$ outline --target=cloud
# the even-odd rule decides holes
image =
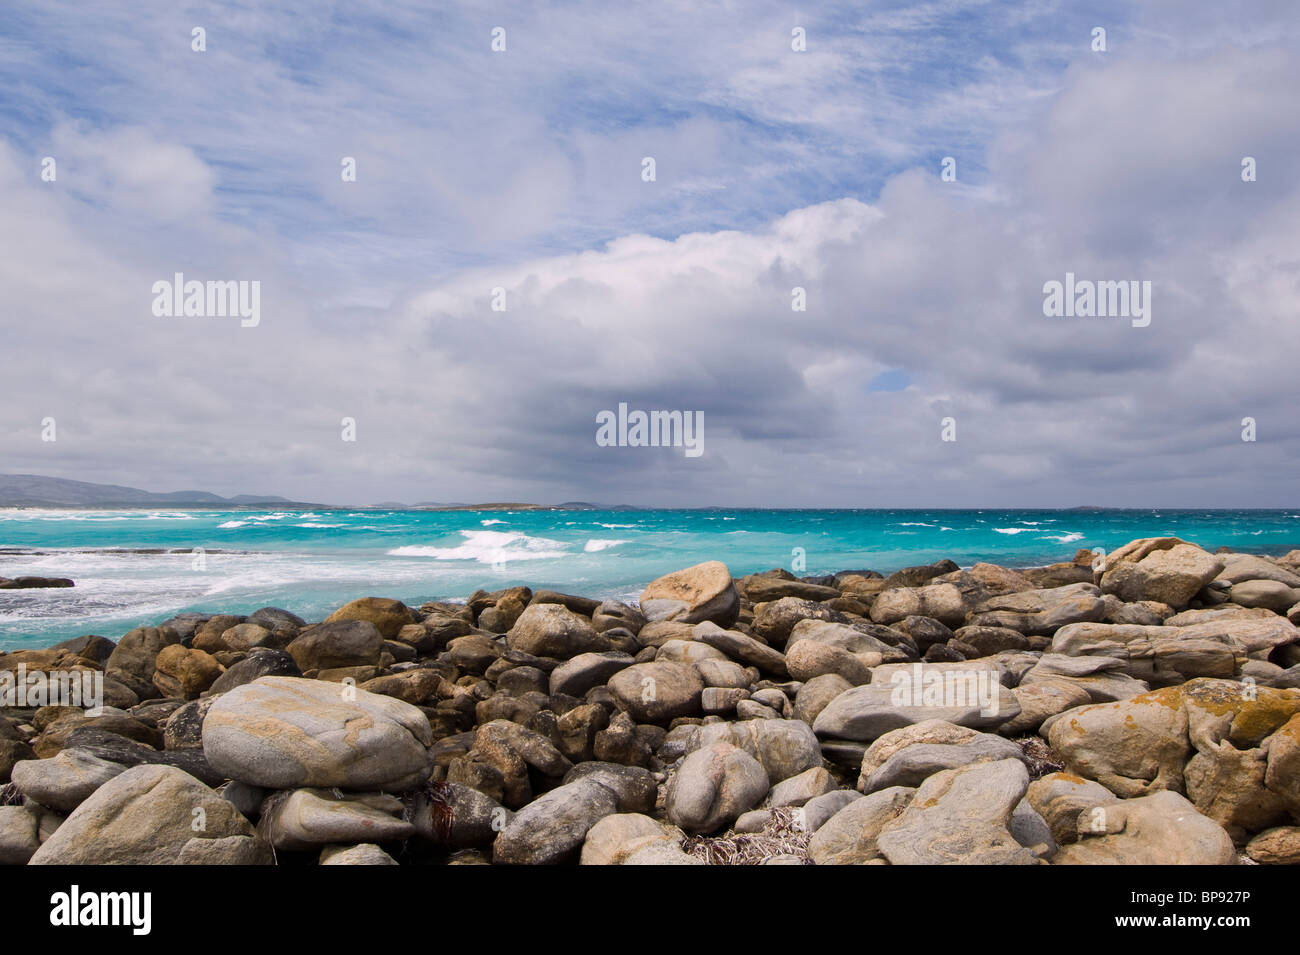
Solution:
[[[37,108],[0,115],[0,303],[6,322],[0,433],[7,469],[146,486],[280,494],[327,501],[533,499],[691,505],[854,506],[1074,505],[1251,506],[1292,503],[1300,430],[1291,411],[1300,291],[1299,189],[1294,181],[1300,126],[1286,96],[1300,81],[1291,8],[1252,3],[1242,23],[1158,6],[1136,22],[1107,7],[1029,15],[1015,4],[948,3],[863,13],[834,7],[809,20],[809,60],[789,51],[790,12],[774,5],[742,23],[674,4],[653,25],[549,6],[509,21],[510,53],[491,61],[484,18],[456,7],[432,34],[403,9],[330,22],[252,11],[208,16],[209,54],[188,51],[189,22],[165,15],[132,31],[106,6],[64,23],[25,13],[14,34],[49,28],[55,49],[88,31],[99,38],[81,72],[114,79],[111,99],[15,45]],[[255,330],[221,319],[154,319],[151,284],[182,270],[188,278],[260,280],[264,320]],[[1153,323],[1044,317],[1042,285],[1070,271],[1083,278],[1152,281]],[[596,414],[619,406],[704,412],[706,453],[596,446]],[[1093,20],[1107,23],[1112,50],[1102,57],[1086,48]],[[59,181],[39,181],[39,156],[59,156]],[[958,182],[940,182],[938,157],[958,156]],[[39,442],[44,416],[59,418],[60,441]],[[339,159],[357,157],[358,182],[340,182]],[[1257,418],[1260,441],[1240,441],[1242,417]],[[640,181],[643,155],[657,157],[658,181]],[[1257,157],[1259,181],[1241,182],[1244,155]],[[340,441],[342,418],[357,419],[358,442]],[[939,440],[944,417],[956,418],[957,442]],[[807,311],[791,310],[793,288],[806,290]]]

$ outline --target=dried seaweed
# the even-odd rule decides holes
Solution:
[[[690,836],[682,844],[683,851],[711,865],[758,865],[778,856],[795,856],[805,864],[811,864],[807,856],[807,847],[811,834],[799,826],[800,815],[795,808],[780,808],[772,811],[772,817],[758,833],[737,833],[733,829],[719,836]]]

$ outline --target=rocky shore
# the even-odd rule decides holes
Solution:
[[[93,635],[0,658],[0,864],[10,864],[1003,864],[1290,864],[1300,859],[1300,550],[1279,558],[1211,552],[1173,537],[1134,541],[1108,555],[1018,571],[983,563],[964,571],[948,560],[883,576],[867,570],[801,579],[779,570],[737,579],[716,560],[650,582],[636,606],[520,587],[412,608],[381,596],[357,599],[316,624],[271,607],[246,616],[185,614],[112,640]],[[67,686],[100,688],[102,708],[67,705]]]

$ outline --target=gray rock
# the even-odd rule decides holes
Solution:
[[[305,629],[288,645],[287,650],[301,671],[318,670],[371,665],[377,665],[382,657],[384,637],[374,624],[366,620],[349,619],[318,624]]]
[[[696,750],[685,758],[669,785],[666,800],[668,820],[687,832],[698,833],[714,832],[728,824],[753,807],[767,794],[770,784],[767,774],[759,762],[743,750],[729,743],[719,741]]]
[[[65,813],[72,812],[101,786],[126,770],[127,766],[105,760],[83,750],[65,748],[51,758],[20,762],[14,768],[12,782],[22,794],[40,804]]]
[[[710,561],[660,577],[647,586],[640,596],[640,610],[648,621],[669,620],[693,624],[708,620],[724,628],[729,627],[737,620],[740,607],[739,595],[726,565],[718,561]]]
[[[586,778],[595,779],[615,793],[619,813],[648,813],[654,810],[658,792],[658,781],[654,773],[644,768],[593,760],[576,765],[565,776],[563,782],[567,784]]]
[[[203,751],[212,766],[233,779],[276,790],[304,786],[399,790],[411,787],[427,777],[432,732],[427,717],[418,708],[392,698],[368,693],[354,687],[286,677],[265,677],[224,694],[210,709],[203,727]]]
[[[263,676],[279,676],[300,677],[301,672],[293,657],[283,650],[267,650],[263,649],[249,654],[245,659],[238,661],[217,678],[210,688],[210,694],[220,695],[240,686],[250,683]]]
[[[254,828],[231,804],[190,775],[175,767],[156,765],[142,765],[127,770],[101,786],[73,812],[33,856],[30,864],[77,865],[125,864],[177,864],[184,849],[192,839],[210,840],[234,836],[256,839]]]
[[[1054,855],[1058,848],[1057,844],[1047,823],[1026,797],[1018,803],[1009,821],[1008,828],[1013,838],[1021,845],[1032,850],[1038,857],[1049,859]]]
[[[772,782],[780,782],[822,765],[821,748],[815,735],[805,722],[797,720],[773,719],[756,719],[732,723],[721,722],[702,726],[692,740],[691,750],[703,749],[718,742],[725,742],[740,748],[756,759]]]
[[[1163,541],[1132,542],[1106,558],[1107,570],[1100,581],[1103,593],[1114,594],[1126,601],[1155,600],[1177,609],[1185,607],[1198,592],[1224,569],[1224,562],[1196,546],[1170,538]],[[1171,542],[1172,546],[1161,549],[1159,544]]]
[[[1147,683],[1133,678],[1126,673],[1127,661],[1113,657],[1088,655],[1076,657],[1062,654],[1045,653],[1036,665],[1022,679],[1021,688],[1042,682],[1067,682],[1085,691],[1093,703],[1112,702],[1133,697],[1150,689]],[[1043,721],[1042,728],[1046,733],[1051,716]]]
[[[587,618],[574,613],[562,605],[553,603],[540,603],[528,605],[505,637],[511,649],[538,656],[566,659],[585,653],[599,653],[609,651],[611,647],[608,637],[595,631]]]
[[[798,807],[837,788],[838,784],[829,771],[818,766],[776,783],[771,789],[768,800],[768,805],[774,808],[791,806]]]
[[[836,697],[815,719],[813,726],[817,736],[851,740],[871,741],[891,730],[927,720],[937,719],[972,728],[994,728],[1018,715],[1021,709],[1013,694],[999,683],[996,671],[979,671],[967,664],[918,664],[926,675],[937,672],[940,680],[947,681],[945,689],[935,695],[936,705],[928,704],[924,682],[918,692],[902,693],[899,685],[890,680],[852,688]],[[899,701],[916,700],[912,705],[902,705]],[[883,667],[878,669],[876,679],[881,680]]]
[[[272,794],[263,805],[258,831],[276,850],[299,851],[337,843],[388,842],[402,840],[415,834],[415,827],[401,818],[404,807],[400,800],[384,794],[357,794],[342,796],[323,789],[300,789],[289,792]]]
[[[1062,846],[1052,859],[1054,865],[1137,865],[1160,866],[1187,865],[1232,865],[1238,862],[1237,851],[1224,827],[1199,813],[1185,797],[1170,791],[1159,791],[1147,796],[1121,800],[1098,808],[1087,820],[1081,820],[1077,843]]]
[[[549,691],[552,695],[563,694],[581,698],[592,688],[606,683],[613,675],[635,663],[635,657],[615,650],[601,653],[584,653],[576,656],[557,667],[550,675]]]
[[[348,846],[326,846],[320,852],[319,865],[399,865],[394,859],[375,844],[360,844]]]
[[[1276,580],[1249,580],[1235,584],[1230,588],[1229,597],[1232,602],[1245,608],[1264,608],[1284,615],[1290,607],[1300,601],[1300,587],[1292,586]]]
[[[679,847],[667,841],[658,841],[634,850],[623,860],[623,865],[651,865],[655,866],[676,865],[706,865],[704,861],[686,853]]]
[[[853,685],[845,678],[835,673],[827,673],[810,679],[801,686],[795,697],[794,716],[810,726],[814,724],[817,717],[829,703]]]
[[[218,865],[222,866],[275,865],[275,858],[273,848],[260,837],[236,835],[216,838],[191,838],[181,849],[175,864],[182,865]]]
[[[411,821],[420,835],[437,845],[458,849],[488,845],[515,815],[489,796],[467,786],[452,782],[434,784],[416,793],[412,800]]]
[[[1033,853],[1019,844],[1009,831],[1010,817],[1026,792],[1030,780],[1025,765],[1016,759],[977,764],[933,774],[919,787],[904,813],[882,831],[877,841],[881,852],[893,865],[916,864],[1034,864],[1037,860]]]
[[[936,773],[976,763],[1010,759],[1027,761],[1022,749],[1014,742],[992,734],[982,733],[967,741],[959,743],[918,743],[904,748],[895,753],[858,784],[863,794],[898,786],[914,788]]]
[[[652,844],[665,843],[678,849],[685,835],[680,830],[645,815],[636,813],[618,813],[604,817],[590,829],[583,844],[580,861],[582,865],[614,865],[623,864],[628,856]]]
[[[722,652],[729,658],[756,667],[760,670],[783,678],[788,675],[785,658],[781,652],[743,633],[723,629],[712,622],[706,621],[696,625],[694,629],[695,640]]]
[[[9,805],[0,807],[0,865],[26,865],[40,847],[39,828],[40,816],[39,812],[26,806]]]
[[[808,845],[808,855],[817,865],[844,865],[861,864],[880,857],[878,840],[885,827],[896,820],[911,800],[915,790],[895,786],[851,801],[816,828]]]
[[[597,776],[578,779],[550,791],[522,808],[498,835],[493,845],[493,862],[500,864],[556,864],[570,860],[578,853],[592,827],[603,818],[618,811],[619,795]]]
[[[175,710],[166,720],[163,726],[165,747],[169,750],[202,749],[202,726],[207,713],[218,697],[209,697],[201,700],[193,700]]]
[[[849,804],[864,797],[855,790],[839,789],[814,798],[800,808],[796,817],[803,831],[814,833],[820,829],[824,823]]]
[[[218,785],[225,777],[209,765],[202,751],[194,749],[162,751],[123,736],[88,725],[76,728],[67,736],[64,748],[81,750],[100,759],[130,767],[141,765],[164,765],[178,768],[210,786]]]
[[[666,723],[677,717],[699,715],[701,711],[701,696],[705,686],[694,668],[683,664],[656,661],[634,665],[618,672],[608,682],[609,691],[621,707],[626,710],[636,723]]]

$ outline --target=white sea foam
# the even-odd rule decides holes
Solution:
[[[625,524],[603,523],[597,522],[597,526],[609,529],[630,529],[635,528],[639,525],[633,524]]]
[[[248,522],[240,520],[231,520],[218,525],[218,529],[231,529],[246,526]]]
[[[994,528],[995,532],[1005,534],[1013,535],[1026,532],[1032,530],[1032,528],[1022,527],[1018,527],[1016,528]]]
[[[459,531],[460,535],[465,538],[465,542],[456,547],[436,547],[417,545],[409,545],[387,551],[387,555],[407,557],[424,557],[440,560],[470,560],[485,564],[492,564],[514,561],[561,558],[569,555],[563,542],[542,538],[537,538],[515,532],[487,531]]]
[[[923,522],[902,522],[895,525],[895,526],[908,527],[934,527],[937,525]]]
[[[1084,535],[1081,533],[1073,532],[1062,535],[1044,535],[1044,539],[1055,540],[1064,543],[1071,543],[1083,539]]]
[[[624,540],[604,539],[589,539],[584,546],[584,552],[591,553],[602,551],[619,545],[628,542]]]
[[[502,520],[492,519],[487,519],[480,522],[482,526],[488,526],[501,524],[505,524],[506,522]]]
[[[345,524],[331,523],[306,522],[292,525],[301,528],[310,528],[327,529],[345,527]]]

